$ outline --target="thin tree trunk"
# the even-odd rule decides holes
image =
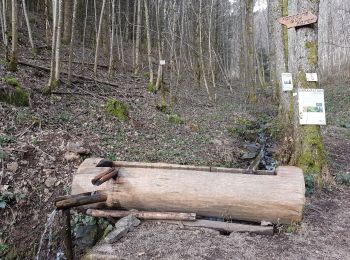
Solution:
[[[109,77],[111,77],[112,73],[114,57],[114,38],[116,30],[115,27],[115,21],[116,23],[115,14],[115,0],[111,0],[112,4],[112,18],[111,31],[110,48],[110,52],[109,56],[110,56],[109,62],[109,66],[108,73]]]
[[[141,10],[142,2],[143,1],[139,0],[136,2],[138,3],[137,12],[137,17],[136,34],[136,38],[135,57],[135,64],[134,73],[136,76],[139,72],[140,68],[139,62],[140,50],[141,32]]]
[[[68,84],[71,84],[72,66],[72,60],[73,50],[75,35],[76,16],[77,10],[77,4],[78,0],[72,0],[74,1],[73,6],[73,11],[72,24],[70,40],[69,53],[68,71]]]
[[[60,57],[61,39],[61,30],[63,23],[63,0],[59,0],[58,11],[57,33],[56,41],[57,39],[56,47],[55,66],[55,80],[54,78],[55,83],[54,84],[56,88],[59,84],[60,78]]]
[[[161,33],[160,14],[160,4],[161,0],[157,0],[156,13],[157,32],[157,37],[158,55],[159,60],[158,63],[158,70],[156,84],[156,90],[158,90],[160,88],[162,76],[163,71],[162,70],[162,65],[159,64],[160,60],[162,60],[162,54]]]
[[[150,25],[148,7],[148,1],[146,0],[144,0],[145,12],[146,34],[147,32],[147,49],[149,68],[149,80],[150,84],[153,84],[154,78],[153,72],[152,57],[152,48],[150,30]]]
[[[95,58],[94,69],[94,77],[97,77],[97,71],[99,55],[100,44],[100,40],[102,27],[103,17],[105,6],[106,0],[103,0],[102,5],[100,17],[99,25],[96,42]]]
[[[204,64],[203,52],[202,41],[202,4],[202,0],[200,0],[199,3],[200,7],[199,8],[199,44],[200,60],[202,72],[204,82],[208,97],[211,102],[212,98],[211,95],[207,81],[206,76]]]
[[[52,40],[52,46],[51,59],[50,76],[48,85],[47,92],[50,93],[54,87],[54,85],[55,77],[54,79],[55,73],[55,55],[56,45],[57,31],[58,5],[58,1],[60,0],[52,0],[52,7],[53,21]]]
[[[209,20],[209,24],[208,43],[209,59],[210,71],[211,69],[212,82],[214,90],[216,89],[215,71],[213,67],[212,56],[212,50],[211,41],[212,41],[211,37],[212,33],[211,34],[212,18],[213,8],[214,0],[211,0],[210,13]]]
[[[84,69],[85,59],[85,44],[86,32],[87,22],[88,12],[88,8],[89,0],[86,0],[85,7],[85,12],[84,23],[83,34],[82,51],[82,65]]]
[[[3,17],[3,26],[4,36],[5,54],[5,59],[8,60],[8,52],[9,48],[8,43],[8,30],[7,23],[6,8],[7,8],[6,4],[6,0],[2,0],[2,14],[1,14]]]
[[[118,18],[119,32],[120,48],[121,59],[122,63],[122,67],[126,66],[125,65],[124,56],[123,34],[122,29],[122,24],[121,15],[122,17],[121,8],[121,0],[118,0]],[[129,21],[125,22],[128,23],[128,22]]]
[[[29,41],[32,49],[32,54],[36,54],[36,51],[32,36],[32,33],[29,20],[26,6],[26,1],[24,0],[22,0],[23,11],[24,13],[26,23],[29,37]]]
[[[50,36],[49,29],[50,31],[49,20],[49,13],[48,0],[45,0],[45,29],[46,43],[48,47],[50,43]]]
[[[11,54],[9,63],[9,67],[8,67],[10,71],[15,71],[17,70],[18,56],[18,34],[17,27],[18,19],[17,0],[13,0],[11,1],[12,11],[12,43]]]
[[[62,41],[64,44],[68,44],[70,41],[72,25],[72,1],[74,0],[64,0],[64,21],[63,36]]]

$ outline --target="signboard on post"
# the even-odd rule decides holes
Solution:
[[[282,90],[285,91],[292,91],[293,89],[293,82],[292,73],[282,73]]]
[[[316,23],[318,18],[313,14],[310,11],[299,14],[290,16],[283,17],[278,19],[278,22],[286,26],[287,26],[288,30],[290,28],[304,26],[310,24]]]
[[[299,119],[301,125],[326,125],[325,105],[324,98],[324,89],[298,89],[299,109]]]
[[[166,64],[166,61],[164,60],[160,60],[160,65],[162,66]]]
[[[308,82],[317,82],[318,80],[318,78],[317,73],[306,73],[306,78]]]

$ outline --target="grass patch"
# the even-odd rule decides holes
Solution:
[[[177,124],[184,124],[185,121],[184,120],[182,117],[176,114],[172,114],[168,116],[168,120],[170,123]]]
[[[106,108],[107,112],[111,115],[117,118],[118,120],[123,121],[127,121],[129,118],[129,113],[127,105],[122,102],[122,101],[115,99],[111,99],[107,101]]]
[[[157,93],[158,90],[155,84],[151,83],[150,82],[147,86],[147,90],[151,93],[155,93],[153,94]]]

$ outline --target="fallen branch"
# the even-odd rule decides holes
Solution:
[[[182,225],[188,227],[192,227],[207,228],[215,230],[222,232],[233,233],[231,232],[236,232],[243,233],[243,232],[259,234],[266,235],[273,235],[273,227],[271,226],[262,226],[252,225],[233,223],[216,221],[204,220],[198,220],[193,222],[185,221],[171,221],[167,220],[165,221],[160,221],[160,222],[172,224]]]
[[[72,77],[74,77],[88,81],[93,81],[99,83],[108,85],[116,87],[120,87],[117,84],[102,80],[94,79],[89,77],[81,76],[83,75],[72,74]],[[50,72],[50,68],[41,66],[28,63],[27,62],[19,61],[18,64],[39,69]],[[63,71],[60,73],[67,75],[68,75],[68,73]]]
[[[168,220],[191,221],[195,221],[196,219],[196,214],[194,213],[188,213],[166,212],[157,212],[137,211],[133,210],[129,211],[115,210],[102,210],[88,209],[86,213],[88,215],[90,215],[96,217],[106,217],[104,218],[111,217],[119,218],[124,217],[129,215],[133,215],[136,217],[140,219],[151,220]]]

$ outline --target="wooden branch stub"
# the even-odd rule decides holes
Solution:
[[[108,217],[121,218],[129,215],[133,215],[138,218],[140,219],[149,220],[169,220],[190,221],[195,221],[196,219],[196,214],[194,213],[188,213],[166,212],[157,212],[139,211],[133,210],[129,211],[117,210],[104,210],[88,209],[86,213],[88,215],[90,215],[96,217],[103,217],[107,218]]]
[[[295,15],[283,17],[278,19],[278,22],[282,24],[283,25],[287,26],[288,29],[294,27],[299,27],[304,26],[310,24],[316,23],[318,18],[316,18],[318,17],[309,11],[307,12],[306,12]]]
[[[105,202],[107,199],[107,195],[103,194],[85,195],[84,196],[85,192],[82,196],[81,194],[76,195],[72,195],[70,198],[59,201],[55,203],[56,208],[59,210],[68,209],[74,207],[90,204],[101,202]]]
[[[65,253],[66,257],[68,260],[72,260],[74,259],[73,246],[71,234],[71,226],[70,222],[71,218],[70,210],[69,209],[65,209],[64,211],[63,209],[64,225],[64,241]]]

